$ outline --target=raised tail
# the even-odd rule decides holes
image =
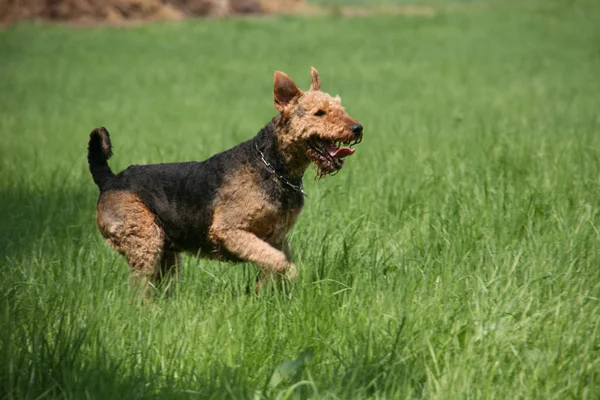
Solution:
[[[115,176],[108,165],[107,160],[111,157],[112,153],[111,143],[109,133],[104,127],[100,127],[93,130],[90,134],[90,138],[88,146],[88,158],[89,168],[94,181],[101,191],[103,190],[107,183],[109,181]]]

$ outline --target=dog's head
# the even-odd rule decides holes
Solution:
[[[318,71],[311,67],[312,83],[309,90],[304,93],[284,72],[276,71],[274,77],[274,104],[281,116],[279,121],[283,128],[280,132],[279,143],[288,156],[296,160],[311,162],[315,164],[318,176],[321,177],[335,172],[342,168],[345,157],[352,155],[356,151],[350,147],[360,142],[363,135],[363,128],[361,124],[347,114],[341,104],[341,100],[339,96],[334,97],[320,90],[321,84]]]

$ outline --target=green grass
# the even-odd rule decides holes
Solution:
[[[429,5],[431,6],[442,7],[447,6],[454,7],[458,5],[482,5],[486,6],[505,5],[509,5],[513,6],[522,3],[536,3],[536,0],[450,0],[308,0],[306,2],[322,6],[343,7],[357,7],[400,6]]]
[[[291,398],[596,399],[600,397],[600,56],[600,6],[578,1],[488,10],[484,7],[439,13],[432,17],[377,16],[355,19],[331,17],[191,21],[124,28],[21,25],[0,32],[0,398]],[[132,304],[126,263],[104,243],[94,224],[97,191],[86,168],[86,149],[89,130],[102,124],[111,131],[115,153],[110,165],[117,171],[130,164],[202,159],[252,136],[274,115],[271,81],[274,69],[286,71],[303,87],[308,88],[310,64],[320,69],[324,90],[341,95],[348,111],[365,125],[365,139],[338,176],[314,182],[312,169],[306,173],[307,205],[291,237],[301,278],[288,292],[268,290],[255,297],[244,292],[257,273],[252,264],[235,265],[185,258],[183,279],[176,297],[145,308]]]

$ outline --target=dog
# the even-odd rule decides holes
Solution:
[[[97,205],[96,221],[99,230],[109,245],[125,257],[129,265],[134,284],[146,292],[170,279],[180,277],[181,252],[219,260],[237,262],[252,262],[263,270],[262,278],[256,286],[272,277],[293,279],[298,275],[286,236],[296,221],[304,205],[303,176],[310,163],[315,164],[318,178],[340,171],[346,157],[356,152],[352,147],[363,139],[363,126],[345,112],[339,96],[335,97],[321,91],[319,72],[311,66],[312,82],[309,91],[302,91],[284,72],[276,71],[274,75],[274,105],[278,113],[255,137],[204,161],[141,165],[133,165],[117,174],[112,172],[107,162],[112,154],[109,132],[103,127],[94,129],[90,135],[88,150],[89,169],[100,193]]]

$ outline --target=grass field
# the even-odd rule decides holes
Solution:
[[[502,7],[463,7],[426,17],[378,16],[350,19],[328,16],[164,23],[125,28],[18,25],[0,32],[0,398],[261,398],[596,399],[600,398],[600,96],[600,7],[591,1],[546,1]],[[365,125],[365,139],[338,176],[315,181],[313,168],[306,173],[307,205],[291,237],[301,278],[288,292],[268,290],[257,296],[245,294],[258,271],[251,264],[234,265],[187,258],[177,297],[144,308],[131,303],[127,264],[104,243],[94,223],[97,190],[85,165],[88,134],[93,127],[105,125],[114,139],[113,171],[134,163],[200,160],[252,136],[273,116],[272,75],[276,68],[287,72],[305,89],[310,84],[309,66],[320,69],[324,90],[341,96],[348,111]]]

